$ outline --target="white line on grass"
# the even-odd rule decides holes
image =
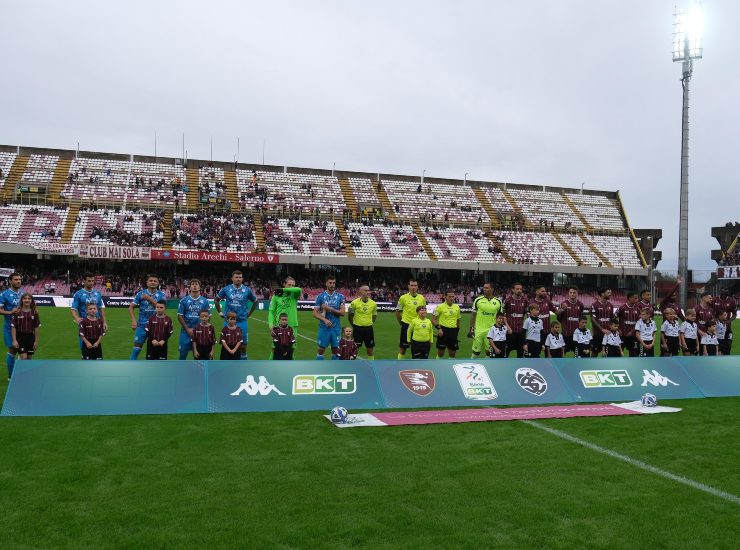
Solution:
[[[736,504],[740,505],[740,497],[701,483],[669,472],[617,452],[586,441],[559,430],[531,420],[520,420],[524,423],[576,444],[583,446],[597,452],[627,463],[631,465],[644,470],[704,492]]]
[[[315,342],[315,340],[304,335],[299,332],[298,336],[307,340],[311,342]],[[269,323],[268,322],[261,319],[255,318],[251,318],[249,319],[253,320],[269,325]]]

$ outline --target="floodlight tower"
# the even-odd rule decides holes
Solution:
[[[689,182],[688,166],[689,152],[689,85],[693,70],[693,60],[702,58],[703,49],[701,45],[702,15],[699,5],[694,4],[688,10],[676,8],[674,12],[673,55],[673,62],[682,62],[682,76],[681,80],[683,92],[682,113],[681,179],[680,190],[679,254],[678,259],[678,274],[683,278],[684,284],[680,286],[679,302],[681,307],[685,309],[687,300],[688,270],[688,220],[689,198],[688,194]]]

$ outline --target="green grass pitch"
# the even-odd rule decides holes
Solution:
[[[564,440],[520,422],[506,422],[337,430],[315,412],[296,413],[32,418],[0,418],[0,548],[492,548],[736,548],[740,535],[740,506]],[[739,398],[671,401],[685,410],[675,415],[634,416],[540,421],[569,434],[734,495],[740,495],[740,431]],[[42,308],[42,342],[37,358],[77,358],[76,333],[67,309]],[[108,309],[112,328],[103,345],[107,359],[128,358],[132,335],[125,310]],[[381,314],[377,326],[378,358],[396,358],[398,329],[392,314]],[[269,352],[266,325],[255,320],[251,324],[250,358],[265,358]],[[316,345],[300,338],[297,358],[313,359]],[[316,326],[307,313],[302,315],[302,334],[313,339]],[[469,357],[470,341],[463,337],[459,357]]]

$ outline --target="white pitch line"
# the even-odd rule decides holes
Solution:
[[[315,342],[315,340],[304,335],[299,332],[298,336],[307,340],[311,342]],[[270,324],[266,321],[256,318],[250,318],[250,320],[254,320],[268,325]]]
[[[559,430],[531,420],[520,420],[524,423],[576,444],[624,462],[641,469],[685,485],[736,504],[740,505],[740,497],[701,483],[669,472],[617,452],[586,441]]]

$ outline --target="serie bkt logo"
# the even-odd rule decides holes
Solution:
[[[435,388],[435,377],[433,372],[429,370],[403,370],[398,372],[404,386],[413,393],[420,396],[425,397],[432,393]]]
[[[515,378],[519,386],[524,390],[534,395],[539,396],[543,395],[547,390],[548,385],[546,379],[537,370],[530,368],[519,368],[515,373]]]
[[[627,387],[632,386],[632,380],[626,370],[592,370],[588,371],[580,371],[580,377],[584,387],[586,388],[609,387]]]
[[[472,400],[495,400],[498,396],[484,365],[475,363],[464,363],[457,364],[453,367],[465,397]]]
[[[292,394],[297,395],[324,394],[353,394],[356,390],[356,374],[326,374],[324,375],[296,375],[293,379],[293,385]]]

